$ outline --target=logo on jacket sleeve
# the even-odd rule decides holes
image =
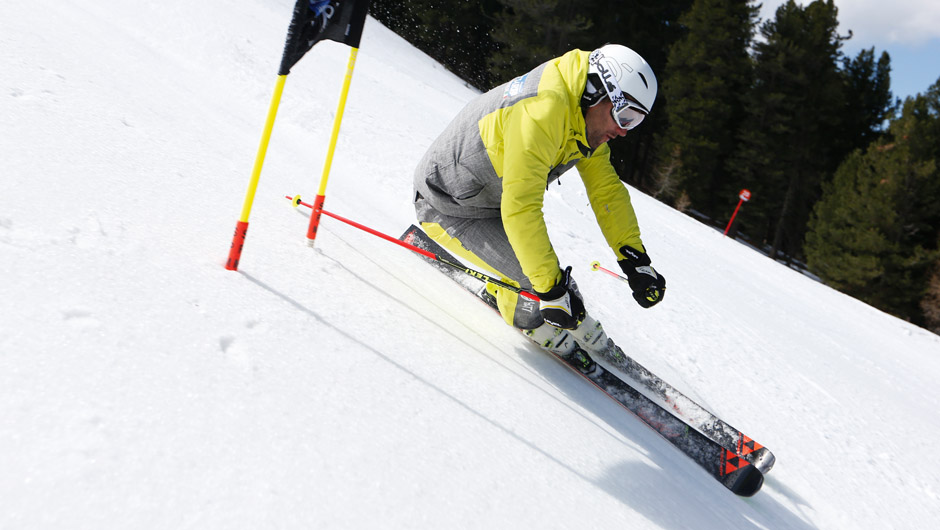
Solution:
[[[521,76],[514,79],[508,83],[503,96],[504,99],[517,96],[522,92],[528,73]]]

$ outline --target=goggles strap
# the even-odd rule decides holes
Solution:
[[[613,72],[610,71],[603,62],[605,55],[599,49],[592,52],[589,58],[589,63],[595,67],[600,74],[601,82],[611,101],[613,106],[614,112],[618,113],[628,106],[629,101],[624,94]]]

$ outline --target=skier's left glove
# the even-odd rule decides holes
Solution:
[[[665,293],[666,285],[665,278],[652,268],[650,259],[646,253],[637,250],[629,246],[623,246],[620,250],[626,259],[617,261],[626,275],[630,286],[633,291],[633,296],[639,305],[645,308],[651,307],[661,301]]]
[[[554,287],[547,292],[536,292],[540,300],[540,312],[544,320],[549,324],[562,329],[576,329],[584,319],[586,314],[583,302],[571,278],[572,267],[570,266],[562,271],[562,278]]]

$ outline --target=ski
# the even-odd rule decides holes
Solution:
[[[603,358],[619,371],[651,393],[653,398],[672,409],[677,416],[694,428],[727,449],[742,457],[763,473],[770,472],[775,462],[775,457],[771,451],[721,419],[622,352],[622,349],[611,342],[610,346]]]
[[[583,377],[642,421],[694,461],[725,487],[739,496],[750,497],[759,491],[763,483],[763,474],[746,460],[693,428],[627,383],[605,369],[598,363],[590,374],[583,374],[578,367],[559,355],[551,354],[563,362],[575,373]]]
[[[612,348],[602,361],[609,363],[626,375],[634,384],[624,380],[598,363],[596,369],[589,374],[584,374],[572,363],[560,356],[554,356],[632,413],[697,463],[728,489],[741,496],[751,496],[759,490],[763,482],[763,469],[769,470],[774,460],[772,453],[715,416],[627,356],[611,341]],[[430,238],[419,228],[413,225],[399,238],[405,242],[451,261],[455,260],[448,252]],[[495,310],[492,302],[480,297],[479,283],[469,283],[467,276],[436,261],[424,258]],[[654,397],[646,396],[639,388],[646,388]]]

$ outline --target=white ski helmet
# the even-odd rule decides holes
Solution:
[[[657,94],[658,84],[655,76],[650,66],[641,56],[631,49],[622,45],[608,44],[595,50],[590,54],[588,76],[582,101],[585,106],[594,106],[603,100],[604,96],[610,97],[613,104],[614,116],[628,108],[634,108],[644,115],[651,111]],[[642,118],[630,126],[620,123],[622,128],[633,128],[643,119]],[[631,98],[636,102],[631,102]]]

